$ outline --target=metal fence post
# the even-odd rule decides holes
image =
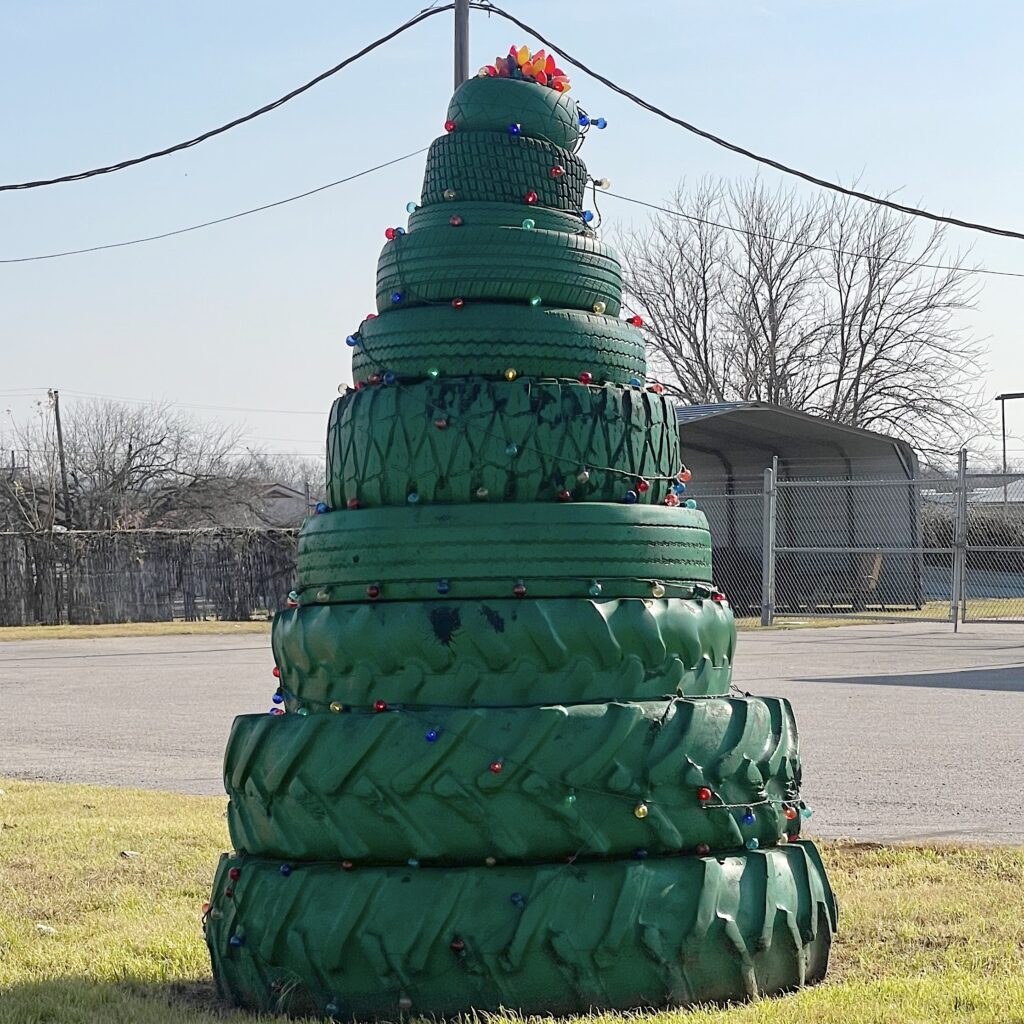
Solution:
[[[967,482],[966,478],[967,460],[967,453],[965,449],[961,449],[958,455],[957,484],[955,494],[955,512],[952,545],[953,556],[950,607],[950,616],[956,633],[959,619],[966,620],[965,576],[966,560],[967,515]]]
[[[776,472],[771,468],[765,468],[763,480],[763,525],[761,626],[773,625],[775,613],[775,578],[776,536]]]

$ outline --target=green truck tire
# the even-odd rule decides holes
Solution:
[[[749,999],[793,990],[823,978],[837,921],[836,902],[813,844],[801,842],[736,856],[659,858],[513,867],[344,869],[337,863],[303,864],[224,856],[219,865],[205,928],[220,994],[251,1010],[343,1019],[451,1016],[473,1009],[559,1016],[589,1013],[595,1005],[610,1010],[671,1007]]]
[[[462,310],[446,305],[392,310],[360,324],[352,362],[354,381],[366,383],[372,375],[390,371],[400,378],[461,377],[472,371],[473,375],[502,378],[509,369],[524,378],[576,378],[583,370],[591,373],[595,382],[624,384],[647,377],[644,341],[640,331],[615,317],[539,306],[467,302]]]
[[[722,697],[643,702],[513,708],[391,707],[381,712],[318,713],[236,717],[227,749],[225,768],[229,828],[234,848],[259,857],[399,865],[411,858],[432,866],[533,860],[560,861],[572,856],[628,857],[692,852],[702,844],[716,851],[742,851],[749,842],[772,847],[791,829],[783,808],[797,808],[800,776],[796,729],[789,703],[777,698]]]
[[[570,151],[544,140],[510,135],[504,132],[478,131],[455,133],[436,139],[428,150],[421,201],[422,205],[468,201],[521,202],[525,218],[533,207],[546,207],[579,214],[581,219],[588,176],[584,163]],[[563,173],[556,177],[551,173],[554,167],[560,167]],[[531,203],[527,201],[528,193],[536,193],[536,200]]]
[[[299,602],[303,604],[343,601],[521,597],[587,597],[596,584],[607,597],[692,596],[695,588],[711,584],[711,548],[705,515],[685,508],[577,503],[517,504],[480,501],[473,505],[427,505],[332,512],[307,519],[299,534],[298,557]],[[447,580],[449,588],[442,594],[436,584]]]
[[[608,702],[617,699],[648,701],[677,696],[721,696],[729,690],[736,635],[731,609],[711,600],[605,600],[508,598],[494,601],[415,601],[312,605],[280,612],[274,620],[272,641],[285,707],[368,709],[381,699],[390,706],[499,707]]]
[[[575,501],[620,502],[631,489],[640,504],[662,503],[676,482],[682,463],[674,402],[669,398],[638,388],[586,385],[573,381],[441,379],[390,386],[379,385],[348,393],[334,402],[327,429],[327,504],[341,510],[353,499],[364,508],[386,505],[405,506],[411,493],[424,503],[472,503],[479,486],[486,486],[493,502],[544,502],[568,488]]]
[[[545,305],[590,311],[596,308],[610,316],[617,316],[621,307],[622,277],[618,258],[610,247],[589,235],[531,229],[463,225],[411,231],[387,242],[378,261],[376,288],[377,311],[391,310],[398,295],[400,308],[461,300],[528,304],[536,299]]]

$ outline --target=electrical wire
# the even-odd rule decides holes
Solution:
[[[725,222],[714,221],[660,205],[633,198],[619,193],[606,191],[604,195],[695,223],[721,228],[744,236],[792,245],[805,249],[821,251],[862,259],[879,258],[870,253],[856,252],[830,246],[793,240],[753,231]],[[883,262],[896,264],[923,269],[930,269],[971,274],[1020,278],[1024,278],[1024,272],[1015,272],[992,270],[981,267],[970,268],[951,264],[942,264],[898,259],[894,257],[884,257]]]
[[[128,159],[109,165],[58,177],[11,184],[0,185],[0,192],[29,189],[85,179],[118,171],[190,148],[276,109],[347,67],[379,47],[428,18],[452,9],[455,5],[450,3],[443,6],[429,8],[420,12],[395,29],[377,39],[313,79],[276,100],[214,129],[205,132],[191,139],[145,155]]]
[[[620,95],[649,112],[721,147],[786,174],[794,176],[817,186],[896,211],[936,222],[999,236],[1024,240],[1023,232],[942,215],[849,188],[800,170],[769,157],[764,156],[703,129],[668,112],[628,90],[591,68],[545,37],[535,28],[487,0],[477,0],[469,5],[473,8],[497,15],[513,23],[557,53],[566,61]]]
[[[72,250],[27,257],[0,259],[0,264],[13,264],[55,259],[70,256],[130,246],[163,239],[187,233],[220,224],[284,205],[319,193],[339,185],[347,183],[421,154],[430,147],[423,147],[419,149],[305,192],[229,215],[186,227],[144,237]]]

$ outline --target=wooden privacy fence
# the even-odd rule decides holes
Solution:
[[[0,626],[43,624],[223,619],[236,621],[270,616],[283,605],[294,584],[297,534],[295,530],[213,528],[196,530],[99,531],[20,533],[0,533]]]

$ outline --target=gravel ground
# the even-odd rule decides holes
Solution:
[[[1024,843],[1024,816],[1017,814],[1024,755],[1024,630],[1020,626],[970,625],[955,635],[949,626],[907,623],[741,634],[735,676],[737,686],[756,694],[787,696],[794,704],[801,735],[805,797],[816,813],[807,831],[830,837],[844,836],[866,840],[923,839]],[[88,640],[26,641],[0,644],[0,776],[130,786],[211,795],[222,794],[221,758],[234,714],[267,710],[274,685],[269,638],[257,636],[182,636]]]

